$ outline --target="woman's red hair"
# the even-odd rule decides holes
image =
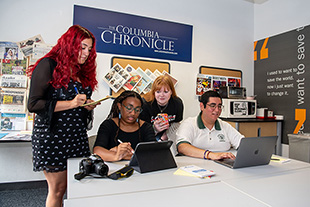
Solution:
[[[75,81],[79,78],[84,88],[90,86],[94,90],[97,85],[96,74],[96,56],[97,56],[95,48],[96,44],[94,35],[87,29],[78,25],[73,25],[59,38],[56,45],[52,48],[50,52],[40,59],[33,65],[29,66],[26,73],[30,76],[40,61],[44,58],[50,58],[56,61],[57,65],[53,73],[53,77],[50,83],[51,83],[53,87],[58,88],[64,86],[66,89],[71,78]],[[87,59],[85,63],[81,65],[78,63],[78,59],[80,52],[82,49],[81,42],[86,38],[91,38],[93,43],[92,44],[92,48]]]
[[[148,102],[153,102],[155,99],[155,93],[156,91],[161,89],[161,87],[166,87],[166,88],[171,90],[172,94],[171,93],[171,97],[177,97],[177,96],[174,85],[170,77],[166,75],[160,75],[162,76],[158,76],[154,81],[152,85],[151,91],[144,95],[144,99]]]

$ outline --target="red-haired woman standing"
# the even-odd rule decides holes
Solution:
[[[93,110],[95,105],[80,107],[85,103],[94,102],[90,98],[94,89],[97,85],[96,74],[96,62],[95,39],[92,33],[86,29],[78,25],[74,25],[69,28],[67,32],[62,35],[52,50],[32,66],[28,68],[28,75],[31,75],[31,81],[28,105],[28,111],[36,113],[32,138],[33,166],[34,171],[43,171],[48,183],[48,193],[46,201],[46,206],[62,206],[62,201],[67,185],[67,159],[73,157],[78,157],[89,156],[90,152],[88,142],[88,138],[86,130],[91,127]]]

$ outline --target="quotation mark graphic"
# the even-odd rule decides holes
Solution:
[[[267,59],[268,57],[268,48],[266,47],[268,42],[269,38],[266,38],[264,41],[264,42],[260,50],[260,59]],[[255,41],[254,44],[254,61],[258,60],[257,59],[257,50],[256,52],[257,41]]]
[[[299,121],[298,122],[296,127],[294,131],[294,134],[297,134],[303,125],[306,120],[306,109],[295,109],[295,120]]]

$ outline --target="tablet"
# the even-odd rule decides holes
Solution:
[[[177,166],[173,156],[171,152],[170,147],[171,147],[173,142],[170,140],[166,141],[163,141],[159,142],[155,141],[149,142],[142,142],[138,143],[135,149],[135,151],[129,163],[129,167],[130,166],[135,170],[141,173],[143,173],[161,170],[172,168],[176,168]]]

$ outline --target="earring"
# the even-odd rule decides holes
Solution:
[[[119,119],[121,119],[121,113],[119,111]]]
[[[139,122],[139,118],[137,118],[136,120],[137,124]]]

